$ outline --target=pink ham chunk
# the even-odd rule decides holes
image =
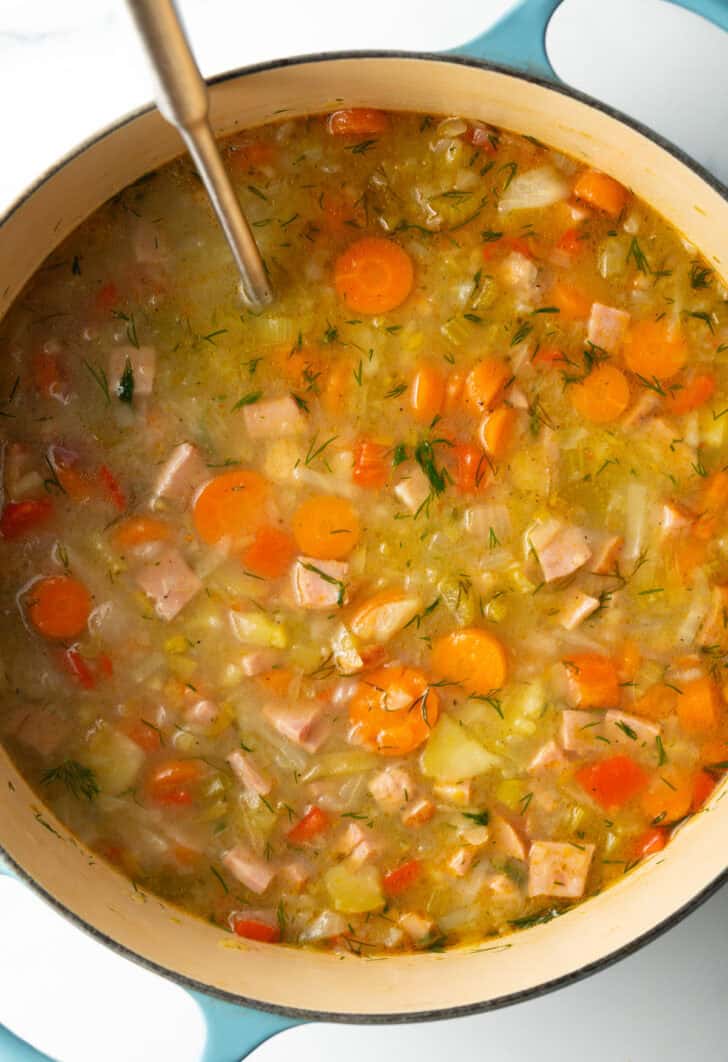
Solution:
[[[248,889],[258,895],[264,893],[274,879],[276,871],[269,863],[261,859],[243,845],[238,845],[224,854],[222,858],[222,863],[231,875]]]
[[[538,774],[551,770],[557,771],[563,768],[567,765],[568,761],[561,746],[555,740],[550,740],[543,745],[532,758],[529,764],[528,769],[530,773]]]
[[[590,540],[590,546],[592,550],[592,554],[588,568],[593,574],[606,575],[616,572],[620,554],[624,544],[624,539],[620,536],[607,535],[591,535]]]
[[[620,350],[630,323],[630,314],[622,310],[596,302],[593,302],[588,323],[587,338],[589,342],[611,354],[616,353]]]
[[[243,410],[246,428],[249,436],[254,439],[276,439],[303,434],[309,429],[304,415],[293,398],[288,396],[261,401],[245,406]]]
[[[537,841],[531,845],[529,856],[528,893],[530,897],[543,896],[574,899],[583,896],[587,877],[595,848],[592,843],[578,846],[569,843]]]
[[[600,749],[604,750],[604,743],[598,740],[602,735],[602,727],[604,717],[602,713],[579,710],[565,709],[562,713],[560,740],[562,747],[567,751],[582,754],[594,753]]]
[[[558,616],[559,623],[565,629],[570,631],[575,629],[586,619],[599,609],[600,605],[599,599],[576,589],[568,593]]]
[[[162,467],[157,477],[153,493],[153,503],[161,499],[174,503],[184,508],[189,502],[195,489],[209,477],[209,472],[197,448],[189,443],[182,443],[174,448]]]
[[[527,845],[519,831],[502,815],[495,813],[490,816],[488,827],[489,834],[494,846],[498,853],[517,860],[525,860],[527,853]]]
[[[346,602],[345,582],[349,568],[348,563],[300,556],[293,565],[291,572],[292,583],[296,602],[303,608],[314,610],[326,610],[339,607]]]
[[[263,709],[263,714],[276,731],[289,740],[313,754],[319,749],[328,736],[330,728],[329,721],[325,718],[322,706],[314,702],[302,701],[292,705],[282,705],[270,704]]]
[[[356,869],[378,858],[382,851],[382,845],[380,841],[372,831],[353,821],[347,826],[334,843],[332,849],[333,853],[348,856],[348,863]]]
[[[171,621],[189,603],[202,588],[202,582],[186,563],[180,552],[174,548],[166,548],[158,557],[156,561],[143,567],[136,572],[135,579],[140,588],[153,600],[156,613],[162,620]]]
[[[392,813],[399,811],[413,796],[415,792],[415,786],[411,776],[405,769],[398,767],[388,767],[377,774],[368,782],[368,789],[378,805],[385,811]]]
[[[400,917],[398,921],[399,926],[416,946],[424,946],[430,942],[435,935],[436,931],[436,923],[430,919],[415,912],[405,912]]]
[[[654,753],[656,749],[656,739],[661,735],[661,726],[638,717],[616,710],[608,710],[605,715],[602,730],[602,734],[612,746],[619,745],[624,746],[626,751],[641,749],[648,749]]]
[[[245,789],[257,795],[267,796],[270,792],[274,783],[269,775],[260,769],[251,757],[239,750],[235,750],[227,756],[227,761],[234,773]]]
[[[254,677],[272,669],[279,660],[280,656],[279,652],[274,649],[268,649],[263,648],[256,650],[252,650],[244,654],[240,659],[240,666],[243,673],[246,677]]]
[[[152,393],[156,367],[156,350],[150,346],[120,346],[112,349],[108,363],[108,388],[111,395],[118,395],[120,384],[128,363],[131,368],[133,376],[133,398],[147,397]]]
[[[555,518],[535,525],[529,533],[529,540],[541,567],[544,579],[548,583],[565,577],[576,571],[586,563],[592,555],[585,532],[577,526],[564,524]]]

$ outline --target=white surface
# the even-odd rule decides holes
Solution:
[[[332,1062],[343,1057],[349,1062],[379,1057],[404,1062],[438,1062],[457,1051],[458,1062],[583,1062],[681,1062],[689,1056],[728,1059],[724,988],[728,967],[725,926],[728,920],[728,889],[675,930],[619,966],[554,995],[498,1013],[425,1026],[362,1028],[311,1025],[286,1032],[260,1048],[255,1062]],[[204,1036],[197,1008],[180,989],[112,954],[81,933],[15,882],[0,881],[0,930],[4,950],[0,967],[0,1020],[62,1062],[197,1062]],[[0,97],[3,101],[0,210],[40,172],[91,132],[148,99],[150,83],[120,0],[3,0],[0,12]],[[547,44],[556,69],[571,83],[647,122],[728,180],[728,139],[724,134],[728,38],[694,17],[657,0],[566,0],[553,20]],[[474,37],[510,6],[508,0],[452,0],[444,5],[425,0],[368,0],[365,11],[328,0],[286,0],[254,7],[235,0],[182,0],[181,4],[205,75],[280,55],[339,48],[448,48]]]

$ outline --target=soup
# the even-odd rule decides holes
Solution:
[[[38,272],[1,325],[4,505],[0,521],[4,741],[40,796],[82,841],[142,887],[245,938],[370,954],[469,943],[548,920],[615,881],[665,846],[674,830],[704,805],[728,764],[724,669],[728,650],[727,291],[696,250],[619,183],[527,138],[456,118],[352,110],[271,125],[227,139],[222,148],[277,293],[275,306],[257,315],[240,305],[234,268],[190,162],[181,159],[124,190],[80,227]]]

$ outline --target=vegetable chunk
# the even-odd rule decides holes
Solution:
[[[529,896],[550,896],[561,898],[576,899],[583,895],[595,847],[592,843],[578,847],[567,843],[536,841],[531,847],[529,855],[529,867],[528,888]]]

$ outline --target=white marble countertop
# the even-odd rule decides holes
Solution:
[[[724,1000],[727,973],[728,890],[724,890],[673,931],[621,964],[559,993],[494,1014],[429,1025],[370,1028],[308,1025],[274,1038],[256,1052],[256,1062],[328,1062],[345,1056],[349,1062],[363,1062],[377,1056],[405,1062],[438,1062],[456,1049],[459,1062],[582,1062],[682,1062],[691,1055],[727,1059],[728,1025]],[[205,1032],[196,1006],[181,989],[117,956],[77,930],[18,883],[0,879],[3,961],[0,965],[0,1020],[62,1062],[198,1062]],[[151,83],[121,0],[4,0],[0,6],[0,90],[3,142],[0,191],[0,212],[43,170],[90,133],[150,99]],[[728,36],[660,0],[566,0],[553,19],[548,39],[550,57],[563,79],[651,125],[728,181],[728,138],[724,135]],[[236,0],[179,0],[203,71],[207,75],[277,56],[341,48],[403,48],[438,50],[455,46],[475,36],[510,6],[509,0],[455,0],[434,6],[430,0],[367,0],[366,13],[328,0],[285,0],[253,8]]]

